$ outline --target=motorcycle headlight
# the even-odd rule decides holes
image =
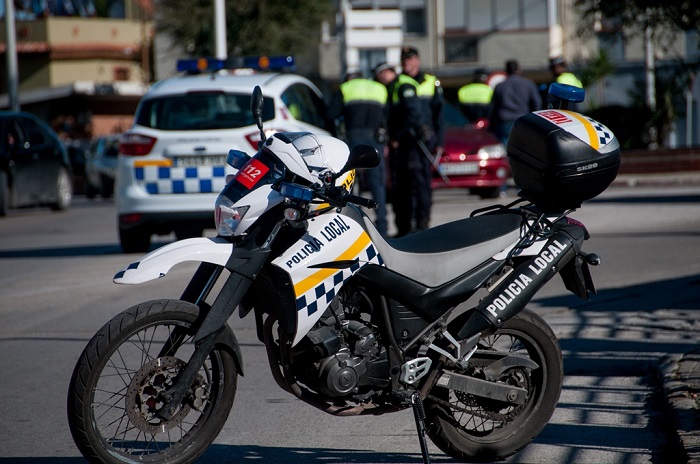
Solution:
[[[223,236],[232,236],[249,208],[249,206],[244,206],[234,207],[234,204],[228,197],[221,195],[217,199],[215,205],[215,223],[218,235]]]

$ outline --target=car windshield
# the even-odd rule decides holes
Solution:
[[[255,121],[250,108],[250,94],[236,94],[220,92],[191,92],[181,95],[172,95],[155,98],[143,99],[137,112],[136,124],[143,126],[168,131],[208,130],[217,129],[232,129],[255,125]],[[274,103],[272,98],[264,98],[263,113],[263,121],[274,119]]]

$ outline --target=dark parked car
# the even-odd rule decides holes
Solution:
[[[469,188],[471,193],[484,198],[494,198],[498,196],[510,176],[510,169],[505,148],[494,135],[484,129],[479,129],[468,121],[457,107],[445,101],[443,112],[446,127],[444,145],[445,150],[439,161],[438,168],[441,173],[435,172],[432,182],[432,188]],[[445,182],[443,176],[447,178],[449,182]]]
[[[113,194],[116,170],[117,170],[117,158],[119,150],[119,142],[120,134],[111,135],[98,137],[92,140],[88,149],[85,154],[86,161],[85,166],[86,188],[86,196],[93,199],[98,193],[105,198],[110,198]]]
[[[72,176],[70,164],[65,148],[54,131],[45,123],[29,113],[2,111],[0,115],[0,216],[4,216],[9,208],[38,205],[47,205],[54,210],[63,210],[69,207],[72,199]]]

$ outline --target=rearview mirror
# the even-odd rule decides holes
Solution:
[[[251,96],[250,107],[253,116],[256,124],[260,132],[261,144],[266,139],[263,128],[263,122],[262,118],[264,101],[262,91],[259,86],[255,86],[255,87]]]
[[[354,169],[365,169],[377,167],[381,160],[380,156],[375,148],[370,145],[363,144],[359,144],[354,146],[350,152],[348,159],[344,167],[338,172],[337,177],[339,177],[345,173]]]

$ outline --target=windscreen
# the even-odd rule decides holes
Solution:
[[[185,131],[227,129],[232,129],[255,125],[255,121],[250,108],[250,94],[238,94],[219,92],[191,92],[180,95],[171,95],[143,100],[137,112],[136,124],[143,126],[168,131]],[[268,121],[274,119],[274,102],[272,98],[264,98],[263,113],[263,120]]]

